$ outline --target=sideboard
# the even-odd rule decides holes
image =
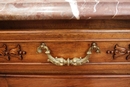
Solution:
[[[57,0],[53,1],[47,0],[36,0],[38,1],[30,0],[26,1],[22,0],[7,0],[9,1],[2,0],[2,3],[0,3],[0,62],[0,87],[129,87],[130,85],[130,20],[129,5],[130,1],[126,0],[88,0],[67,0],[63,1]]]

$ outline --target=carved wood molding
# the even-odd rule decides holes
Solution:
[[[114,46],[114,50],[112,51],[109,50],[105,53],[110,54],[114,55],[113,56],[113,60],[114,59],[121,56],[126,55],[127,55],[126,58],[126,60],[130,59],[130,43],[129,45],[129,49],[122,47],[117,44]]]
[[[14,48],[8,50],[6,43],[5,45],[4,43],[2,47],[0,47],[0,56],[7,59],[8,60],[12,59],[10,58],[12,57],[16,57],[20,59],[21,60],[23,60],[23,55],[27,54],[26,53],[26,52],[21,50],[21,46],[19,44]]]

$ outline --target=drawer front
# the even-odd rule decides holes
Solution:
[[[129,74],[130,72],[130,65],[129,53],[130,55],[129,48],[129,43],[130,39],[127,37],[130,37],[129,30],[120,31],[110,30],[107,31],[103,30],[98,31],[98,30],[93,31],[89,30],[78,30],[80,31],[72,30],[69,31],[65,30],[46,30],[42,31],[2,31],[0,32],[2,37],[0,39],[1,43],[0,44],[0,53],[1,51],[0,60],[0,72],[3,73],[18,73],[16,72],[23,73],[51,73],[76,74],[80,73],[81,74],[91,74],[95,73],[99,74],[103,73],[104,74]],[[68,65],[68,63],[63,66],[58,66],[51,62],[52,61],[46,61],[49,59],[47,53],[46,55],[46,50],[42,49],[42,53],[38,53],[37,48],[44,42],[50,51],[50,54],[56,59],[55,57],[62,58],[66,61],[70,61],[74,59],[76,56],[77,60],[79,60],[83,58],[88,55],[88,51],[92,46],[92,42],[96,43],[99,48],[101,52],[99,53],[94,52],[96,51],[92,51],[92,53],[89,57],[87,62],[85,64],[81,64],[81,66],[76,66],[70,63],[70,66],[66,66]]]
[[[130,62],[129,53],[129,44],[130,42],[97,42],[99,41],[94,42],[94,43],[98,44],[96,46],[100,48],[89,50],[92,46],[92,44],[93,42],[85,42],[81,41],[83,42],[44,42],[45,46],[50,50],[50,56],[51,54],[54,58],[56,57],[60,58],[64,58],[66,60],[69,58],[71,60],[76,57],[77,58],[84,58],[84,57],[89,54],[86,53],[91,52],[90,56],[88,57],[89,62],[85,64],[89,64],[108,63],[120,63],[118,62],[126,63]],[[0,43],[0,51],[1,53],[0,58],[0,62],[3,63],[44,63],[42,64],[47,63],[51,65],[54,65],[50,62],[46,60],[49,59],[46,53],[45,53],[47,50],[43,48],[39,48],[42,52],[40,53],[38,52],[38,47],[40,47],[42,43],[19,43],[15,42],[17,43]],[[95,52],[98,50],[99,50],[99,52]]]

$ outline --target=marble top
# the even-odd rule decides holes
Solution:
[[[77,20],[84,19],[121,19],[130,19],[130,0],[0,0],[0,20],[44,20],[61,19],[73,19]]]

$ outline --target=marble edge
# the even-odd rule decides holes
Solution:
[[[83,19],[87,20],[94,19],[130,19],[130,0],[26,0],[1,0],[0,5],[0,20],[48,20],[59,19],[57,20],[64,19],[74,19],[78,20]]]

